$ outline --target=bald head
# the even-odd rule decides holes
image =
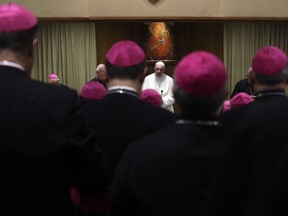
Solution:
[[[98,79],[102,81],[106,81],[107,79],[107,74],[105,64],[100,63],[96,68],[96,75]]]

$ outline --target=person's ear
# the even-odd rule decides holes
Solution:
[[[34,57],[34,51],[36,48],[38,41],[37,37],[36,39],[35,37],[32,42],[32,44],[28,51],[28,56],[30,57]]]
[[[247,77],[249,82],[252,84],[256,83],[255,82],[255,76],[253,72],[249,72],[251,73],[248,73],[248,77]]]
[[[34,38],[32,43],[33,45],[34,48],[36,46],[38,42],[38,38]]]
[[[148,71],[147,67],[145,67],[145,68],[142,74],[141,73],[140,81],[141,85],[143,83]]]

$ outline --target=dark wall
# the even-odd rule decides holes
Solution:
[[[174,39],[176,56],[175,61],[166,62],[166,74],[172,77],[175,66],[180,59],[192,51],[200,50],[204,50],[212,52],[222,60],[223,60],[223,23],[217,22],[177,22],[174,24],[175,30],[175,37]],[[144,22],[100,22],[96,23],[97,29],[96,35],[97,39],[97,63],[105,62],[105,57],[106,53],[113,43],[120,40],[127,39],[133,40],[141,45],[144,43],[143,38],[145,38],[145,30],[148,31],[147,26]],[[148,62],[148,74],[153,73],[154,62]],[[176,102],[175,107],[175,113],[179,112]]]
[[[190,52],[197,50],[206,50],[211,52],[218,56],[221,59],[223,59],[223,23],[214,22],[214,23],[203,22],[197,23],[180,23],[175,23],[176,32],[175,30],[175,46],[177,58],[176,59],[177,61]],[[96,34],[97,40],[97,63],[104,62],[106,53],[113,43],[120,40],[127,39],[133,40],[143,46],[143,29],[148,31],[146,25],[142,22],[100,22],[95,25],[97,25],[97,30]],[[167,64],[167,73],[171,75],[175,66],[175,62]]]

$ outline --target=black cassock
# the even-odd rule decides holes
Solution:
[[[274,91],[270,92],[260,92],[252,103],[236,109],[228,111],[223,114],[223,121],[231,128],[231,144],[218,172],[207,203],[203,209],[203,215],[207,216],[216,215],[287,215],[288,171],[288,141],[287,125],[288,119],[288,99],[283,92]]]
[[[75,214],[75,208],[71,202],[69,188],[76,187],[81,194],[96,194],[101,186],[105,176],[105,168],[101,153],[95,144],[95,134],[86,127],[75,113],[78,107],[78,96],[77,92],[64,87],[54,86],[28,78],[24,71],[10,66],[0,66],[0,99],[1,103],[0,110],[0,154],[1,190],[0,215],[13,215],[46,216],[71,215]]]
[[[145,215],[154,216],[197,215],[206,197],[206,191],[209,186],[215,168],[223,154],[226,148],[226,142],[224,138],[224,130],[221,125],[206,125],[206,123],[214,123],[213,119],[197,121],[179,121],[175,124],[140,140],[132,144],[126,152],[119,165],[112,185],[111,192],[112,215]]]

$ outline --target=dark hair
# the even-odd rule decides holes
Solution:
[[[211,114],[216,111],[222,106],[226,96],[226,90],[225,88],[217,93],[211,96],[203,97],[198,97],[192,96],[183,91],[177,84],[178,83],[174,82],[174,96],[181,110],[181,115],[186,118],[192,118],[196,116],[201,116],[209,114]]]
[[[266,84],[274,84],[284,82],[288,75],[288,68],[286,65],[286,67],[282,72],[276,73],[278,74],[271,76],[270,74],[269,76],[255,73],[254,71],[252,74],[252,75],[257,82],[259,83]]]
[[[108,74],[110,78],[118,78],[123,79],[121,78],[126,78],[134,80],[138,78],[144,71],[146,66],[146,62],[145,60],[142,62],[136,65],[130,66],[119,66],[113,65],[106,60],[106,66],[107,74]]]
[[[12,32],[0,32],[0,50],[3,49],[8,49],[14,52],[19,53],[24,53],[28,51],[31,47],[33,40],[36,36],[38,26],[37,25],[27,30],[18,31]]]

